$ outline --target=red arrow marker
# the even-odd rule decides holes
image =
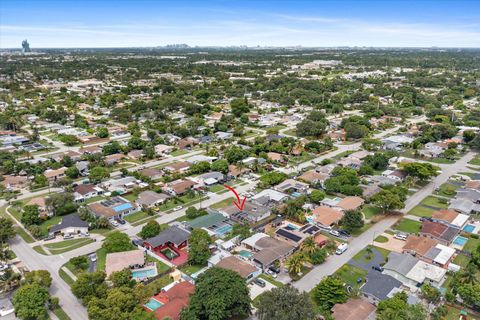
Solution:
[[[243,201],[240,201],[240,198],[237,192],[231,187],[225,184],[224,186],[235,194],[236,198],[237,198],[237,202],[234,201],[234,203],[241,212],[243,210],[246,199],[246,197],[244,197]]]

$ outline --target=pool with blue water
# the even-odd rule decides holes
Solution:
[[[146,303],[145,302],[145,306],[151,310],[154,311],[163,305],[163,304],[156,300],[152,298]]]
[[[473,225],[468,224],[464,226],[463,230],[470,233],[473,233],[474,229],[475,231],[475,226]]]
[[[455,245],[462,246],[462,247],[468,242],[468,238],[466,238],[462,236],[457,236],[454,240],[453,242]]]

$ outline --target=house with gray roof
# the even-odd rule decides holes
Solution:
[[[389,298],[389,294],[396,289],[402,287],[402,282],[401,282],[393,277],[386,274],[382,274],[381,272],[371,271],[368,275],[365,284],[361,287],[361,291],[364,297],[373,304],[376,305],[380,302]]]
[[[139,206],[143,208],[144,207],[150,208],[158,205],[161,204],[171,197],[170,196],[164,193],[159,193],[149,190],[145,190],[147,191],[142,191],[138,196],[136,203]]]
[[[172,226],[167,229],[163,231],[155,237],[149,238],[144,241],[146,247],[151,250],[155,251],[159,248],[169,246],[174,246],[177,248],[186,247],[188,239],[190,235],[190,232],[175,226]]]
[[[80,219],[78,215],[74,214],[70,214],[63,217],[61,223],[51,226],[49,231],[49,235],[54,235],[59,233],[64,234],[77,234],[81,233],[84,234],[88,233],[88,229],[89,225],[88,223]]]
[[[388,262],[384,265],[384,269],[383,273],[389,275],[398,280],[408,287],[414,292],[420,288],[422,284],[428,284],[437,288],[441,287],[444,281],[447,270],[438,266],[427,263],[418,259],[407,253],[399,254],[401,253],[391,252],[388,257]]]

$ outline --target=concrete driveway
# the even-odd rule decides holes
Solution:
[[[399,252],[397,253],[402,253],[403,246],[405,245],[405,241],[394,238],[393,235],[391,235],[387,233],[383,233],[382,236],[387,237],[388,241],[383,243],[374,241],[375,246],[386,249],[390,251]]]
[[[250,296],[252,300],[264,292],[265,292],[277,287],[275,285],[264,279],[262,279],[266,284],[265,288],[264,286],[263,288],[252,282],[249,285],[250,292]]]

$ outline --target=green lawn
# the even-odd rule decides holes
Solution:
[[[447,182],[447,183],[442,184],[439,188],[439,190],[435,192],[438,195],[451,198],[452,196],[453,198],[456,194],[456,190],[461,187],[454,185],[453,185]]]
[[[471,160],[467,163],[474,165],[479,165],[480,167],[480,156],[476,155],[478,156],[476,156]]]
[[[417,233],[419,232],[421,227],[421,223],[420,222],[405,218],[403,218],[400,222],[393,227],[396,230],[408,233]]]
[[[362,283],[358,284],[356,279],[362,278],[363,282],[365,281],[365,278],[367,274],[367,271],[361,268],[347,264],[345,264],[333,274],[336,275],[341,279],[347,284],[353,287],[359,288]]]
[[[425,216],[431,217],[433,212],[436,210],[433,210],[433,209],[425,207],[421,205],[418,205],[416,206],[408,212],[408,214],[420,217]]]
[[[429,196],[422,200],[421,204],[430,206],[444,209],[449,207],[446,199],[439,198],[434,196]]]
[[[67,315],[63,309],[59,307],[59,308],[54,309],[53,312],[59,319],[60,320],[70,320],[71,318]]]
[[[357,236],[361,234],[367,230],[375,224],[372,222],[366,222],[362,228],[356,229],[351,232],[352,236]]]
[[[107,253],[105,249],[101,248],[100,249],[96,251],[97,259],[97,270],[101,270],[103,271],[105,270],[106,258]]]
[[[296,129],[291,129],[283,131],[283,133],[284,135],[297,136],[297,132]]]
[[[270,275],[268,275],[263,273],[259,275],[259,278],[263,279],[269,282],[278,287],[281,287],[285,285],[282,282],[278,281],[275,279]]]
[[[233,201],[235,201],[237,200],[232,197],[225,199],[210,206],[210,208],[215,209],[220,209],[225,207],[233,203]]]
[[[177,156],[183,155],[188,153],[189,151],[181,149],[177,149],[179,150],[176,150],[170,153],[170,155],[174,157]]]
[[[127,222],[132,223],[148,217],[150,216],[146,213],[147,212],[141,211],[128,215],[127,214],[124,218]]]
[[[453,261],[453,263],[458,265],[462,267],[466,267],[470,261],[470,258],[464,255],[460,254],[458,254]]]
[[[218,184],[215,184],[215,185],[208,187],[209,191],[215,193],[216,193],[227,189],[222,185]]]
[[[75,281],[61,268],[59,270],[59,275],[70,287]]]
[[[446,320],[458,320],[459,318],[460,313],[460,309],[455,308],[453,307],[447,306],[448,312],[448,314],[443,318],[441,319]],[[468,319],[478,319],[475,315],[468,313]]]
[[[85,238],[81,239],[74,239],[43,245],[54,255],[63,253],[74,250],[89,244],[93,242],[93,240],[89,238]]]
[[[208,198],[203,195],[199,194],[195,194],[195,196],[194,197],[190,197],[186,195],[176,198],[172,198],[166,201],[166,202],[159,206],[160,211],[167,211],[172,209],[178,206],[186,206],[194,204],[199,202],[204,199]]]
[[[183,266],[179,269],[188,275],[191,275],[199,271],[205,267],[206,266],[200,265],[187,265]]]
[[[127,195],[122,195],[122,197],[132,202],[134,202],[138,197],[138,196],[132,193],[131,193]]]
[[[84,204],[88,204],[99,201],[106,199],[106,197],[102,196],[96,196],[85,200]]]
[[[469,238],[469,239],[463,248],[463,250],[471,252],[474,252],[480,244],[480,239]]]
[[[146,257],[146,262],[155,262],[157,267],[157,270],[159,274],[164,272],[170,269],[170,267],[164,263],[148,255]]]
[[[381,212],[381,209],[375,206],[369,205],[365,205],[362,211],[365,217],[365,219],[370,219],[375,215]]]
[[[381,235],[379,236],[376,238],[375,237],[375,241],[380,243],[384,243],[388,242],[388,238],[384,236]]]
[[[34,246],[33,249],[38,253],[44,255],[48,255],[46,251],[45,251],[41,245],[36,245],[38,246]]]
[[[28,233],[22,228],[17,226],[15,229],[17,233],[24,241],[28,243],[32,243],[35,242],[35,239]]]

